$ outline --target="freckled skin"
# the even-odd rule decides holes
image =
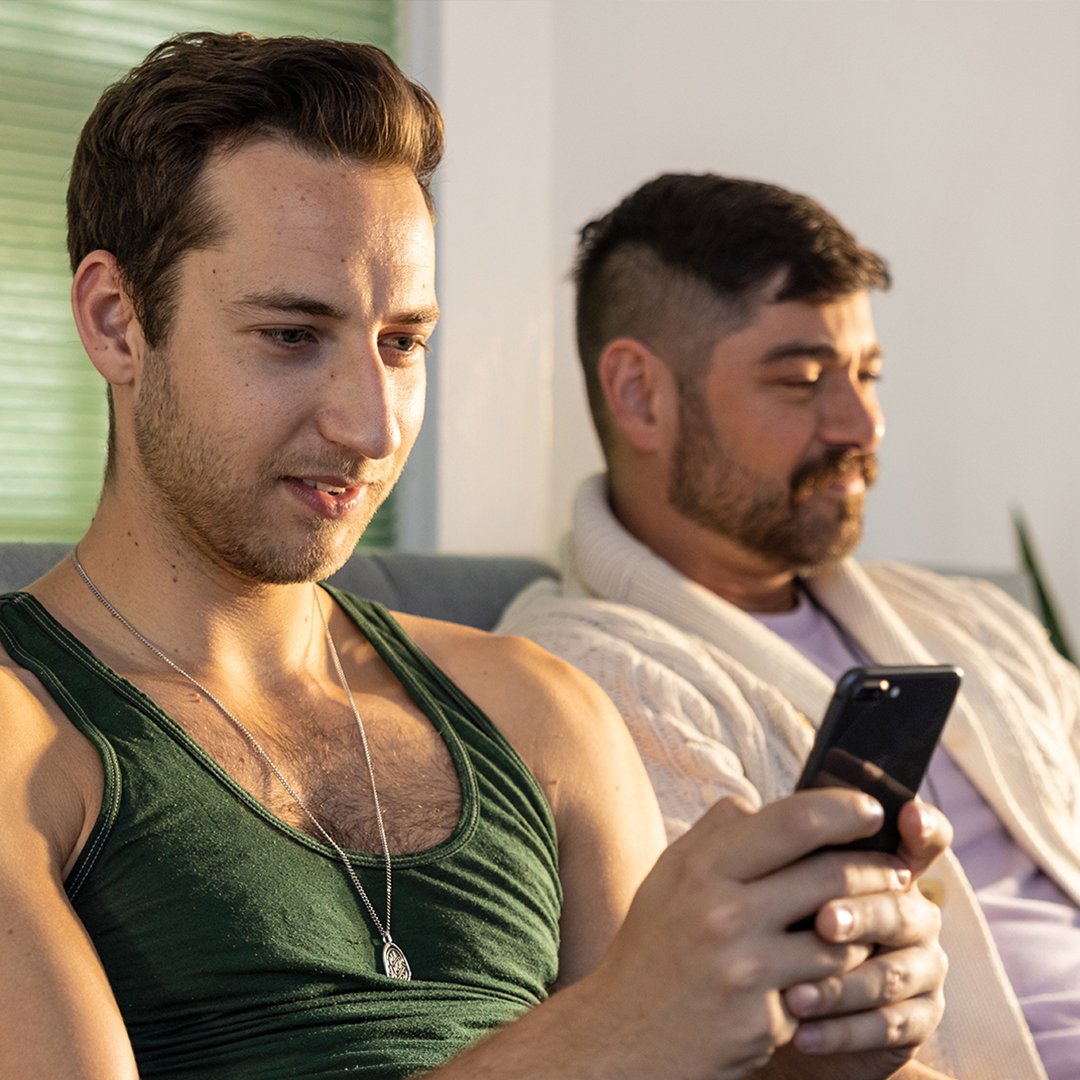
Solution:
[[[165,346],[147,357],[146,374],[135,401],[134,422],[140,467],[131,479],[160,531],[184,535],[203,552],[246,578],[281,582],[323,577],[343,562],[400,473],[422,418],[424,385],[422,353],[403,364],[370,336],[380,319],[434,307],[432,222],[418,185],[402,170],[375,170],[362,166],[335,171],[304,155],[288,154],[289,190],[301,190],[291,201],[264,177],[281,174],[280,147],[256,143],[210,167],[210,181],[228,226],[220,245],[188,255],[179,286],[176,325]],[[368,484],[361,508],[344,519],[330,522],[313,517],[280,487],[286,475],[339,475]],[[314,296],[345,316],[313,325],[295,315],[255,317],[235,309],[239,297],[276,293]],[[311,348],[274,351],[258,331],[275,323],[311,330]],[[275,209],[268,228],[264,208],[267,200]]]

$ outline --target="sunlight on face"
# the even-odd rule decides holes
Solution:
[[[825,305],[791,302],[765,304],[756,322],[716,344],[707,373],[679,380],[679,430],[668,481],[671,506],[687,518],[786,569],[808,569],[853,552],[861,538],[865,493],[877,476],[876,448],[881,438],[881,420],[874,387],[881,363],[866,295],[860,295]]]
[[[407,172],[316,158],[265,140],[251,144],[210,167],[210,192],[227,222],[225,237],[214,248],[188,253],[181,266],[175,320],[167,344],[148,356],[133,412],[141,495],[158,524],[220,565],[255,582],[281,583],[324,578],[346,561],[366,526],[399,477],[423,416],[425,341],[435,326],[434,243],[430,216],[417,182]]]

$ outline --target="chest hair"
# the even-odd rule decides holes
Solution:
[[[347,851],[382,852],[368,769],[356,720],[340,688],[296,687],[270,695],[248,692],[229,700],[221,693],[222,703],[243,723],[325,830]],[[461,812],[460,786],[452,758],[440,734],[396,683],[387,692],[354,694],[367,737],[389,849],[393,855],[426,850],[452,835]],[[261,755],[212,702],[192,686],[164,677],[138,680],[142,688],[235,781],[277,818],[324,843],[323,836],[282,785]]]

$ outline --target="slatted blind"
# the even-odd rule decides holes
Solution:
[[[65,247],[65,191],[71,159],[81,127],[104,87],[137,63],[154,45],[174,33],[191,30],[246,31],[259,35],[307,35],[371,42],[393,53],[396,45],[396,0],[29,0],[0,0],[0,540],[76,540],[86,528],[96,504],[104,462],[107,423],[104,384],[82,352],[69,309],[70,274]],[[396,529],[392,499],[380,512],[364,537],[367,545],[391,546]]]

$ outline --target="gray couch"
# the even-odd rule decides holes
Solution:
[[[494,626],[505,606],[521,588],[540,577],[557,577],[556,569],[541,560],[515,556],[466,556],[383,552],[357,554],[329,581],[346,590],[381,602],[393,609],[488,629]],[[60,560],[70,548],[63,544],[0,542],[0,593],[23,587]],[[987,572],[977,570],[976,575],[991,581],[1033,612],[1039,612],[1030,578],[1021,571]],[[945,574],[970,572],[954,568],[939,569]]]
[[[523,557],[434,555],[391,552],[356,554],[329,582],[346,590],[382,602],[392,609],[451,621],[491,630],[506,604],[523,586],[540,577],[556,577],[554,568],[540,560]],[[60,560],[71,548],[63,544],[0,542],[0,593],[22,588]]]

